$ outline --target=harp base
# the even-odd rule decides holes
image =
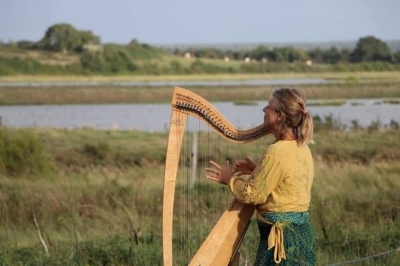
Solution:
[[[241,203],[235,199],[234,199],[227,209],[225,211],[204,242],[190,263],[189,266],[212,266],[231,265],[230,262],[232,262],[231,258],[236,256],[240,245],[247,230],[252,216],[255,210],[255,206]]]

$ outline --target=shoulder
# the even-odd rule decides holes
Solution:
[[[278,161],[279,161],[279,159],[282,155],[282,151],[281,144],[279,144],[279,141],[268,146],[263,155],[261,161],[261,165],[269,164],[273,164]]]
[[[283,154],[291,151],[296,148],[297,148],[297,144],[294,142],[282,141],[278,141],[268,146],[266,153],[274,156]]]
[[[299,146],[296,141],[279,141],[277,142],[272,144],[268,147],[266,151],[266,155],[279,159],[285,158],[286,159],[296,155],[308,153],[310,152],[309,148],[307,145],[303,146]]]

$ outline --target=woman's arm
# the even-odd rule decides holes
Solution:
[[[229,183],[229,187],[232,193],[236,199],[243,203],[248,204],[256,205],[260,204],[264,204],[267,200],[268,196],[275,190],[283,176],[283,172],[280,164],[278,160],[272,155],[267,153],[262,159],[255,169],[252,175],[246,180],[242,177],[235,177],[231,179]]]

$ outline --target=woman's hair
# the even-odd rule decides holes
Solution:
[[[298,145],[306,145],[313,141],[313,123],[312,118],[306,109],[306,101],[304,96],[298,89],[290,88],[281,88],[272,92],[272,97],[275,99],[274,104],[275,111],[280,112],[283,117],[282,121],[278,125],[282,137],[285,135],[288,128],[294,128],[297,135],[297,141]]]

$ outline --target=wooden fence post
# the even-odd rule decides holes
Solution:
[[[194,132],[192,134],[192,142],[191,161],[191,173],[190,177],[189,188],[191,189],[194,187],[196,180],[197,159],[197,134],[198,133]]]

